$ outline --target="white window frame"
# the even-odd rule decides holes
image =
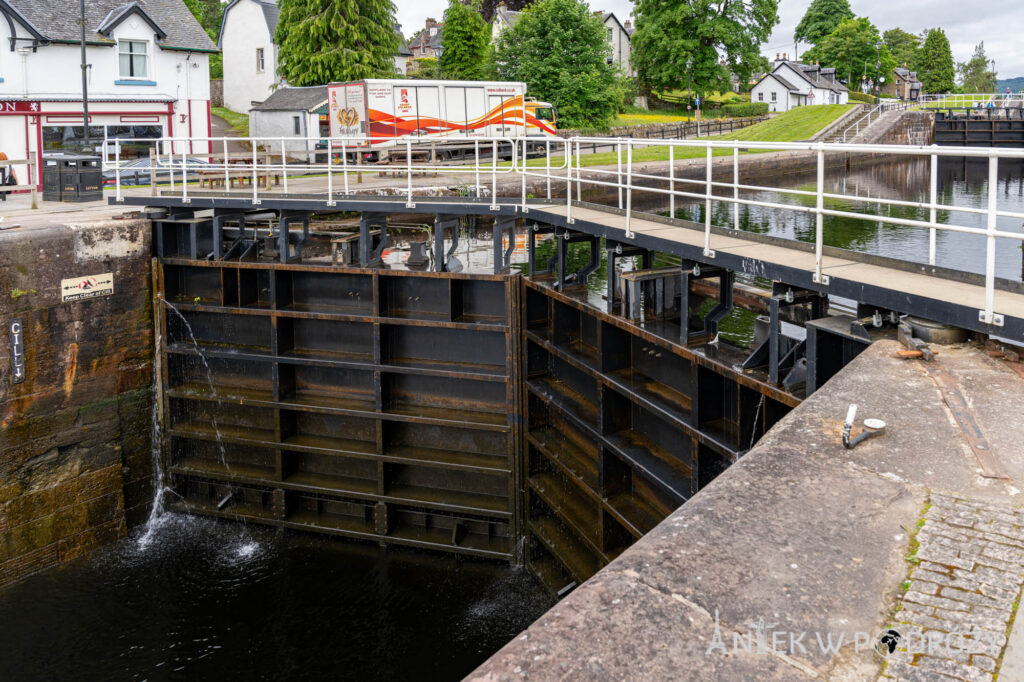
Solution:
[[[772,90],[771,95],[771,102],[777,102],[777,92]]]
[[[256,50],[256,73],[265,73],[265,49],[262,47],[258,47]]]
[[[117,68],[118,80],[150,81],[154,80],[151,74],[151,52],[150,41],[142,39],[132,38],[118,39],[117,48]],[[145,71],[145,75],[127,75],[122,72],[121,61],[122,54],[137,55],[141,53],[127,52],[122,52],[122,45],[127,43],[140,44],[145,47],[145,52],[140,54],[144,57]],[[133,60],[129,57],[130,65]],[[129,66],[129,72],[133,69]]]

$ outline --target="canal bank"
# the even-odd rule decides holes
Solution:
[[[150,230],[148,220],[111,220],[110,209],[33,218],[20,228],[0,232],[0,316],[4,321],[5,362],[0,363],[0,540],[0,585],[74,558],[123,536],[127,526],[144,520],[152,497],[150,444],[152,365],[152,321],[149,266]]]
[[[547,613],[469,677],[475,680],[524,679],[734,679],[867,679],[888,671],[901,678],[922,679],[944,668],[960,679],[990,679],[998,664],[1019,591],[1024,534],[1019,491],[1024,488],[1024,454],[1018,446],[1024,429],[1024,377],[1010,365],[973,346],[941,347],[934,363],[896,358],[896,342],[876,342],[761,439],[757,446],[625,553]],[[994,634],[994,644],[975,654],[909,658],[877,654],[877,636],[891,629],[908,638],[916,627],[945,634],[973,627]],[[984,478],[967,435],[948,408],[934,376],[950,375],[1007,479]],[[887,423],[885,433],[846,451],[840,442],[849,404],[858,404],[858,419],[877,418]],[[843,645],[823,651],[817,639],[836,641],[843,632]],[[943,530],[943,526],[978,537],[971,541]]]

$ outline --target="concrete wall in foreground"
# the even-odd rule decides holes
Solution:
[[[150,285],[150,229],[146,220],[107,221],[102,223],[32,229],[18,228],[0,233],[0,509],[0,586],[74,557],[124,535],[128,526],[145,519],[151,494],[152,323]],[[62,280],[106,274],[113,274],[113,294],[88,300],[62,303]],[[23,331],[24,380],[15,384],[19,363],[12,356],[11,324],[20,319]]]

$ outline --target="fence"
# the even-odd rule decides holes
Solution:
[[[1024,221],[1024,213],[998,209],[998,173],[1000,160],[1024,160],[1024,150],[988,148],[815,143],[685,140],[616,139],[576,137],[568,140],[557,138],[477,138],[453,141],[473,148],[472,164],[439,166],[436,161],[414,162],[413,148],[438,142],[405,140],[396,144],[405,151],[405,166],[388,168],[404,174],[404,187],[393,186],[390,193],[405,198],[405,207],[415,208],[414,175],[437,172],[472,177],[475,197],[489,189],[491,211],[511,203],[527,213],[534,201],[528,198],[527,183],[529,177],[547,187],[545,203],[564,201],[567,222],[573,223],[573,209],[582,199],[584,186],[608,189],[606,196],[618,197],[611,207],[624,213],[626,237],[632,238],[633,200],[636,193],[662,195],[673,216],[678,198],[704,201],[704,256],[712,258],[712,202],[731,204],[734,230],[740,227],[740,206],[754,206],[815,215],[813,281],[827,286],[829,277],[822,272],[825,216],[929,230],[929,263],[935,265],[937,231],[950,231],[986,239],[984,309],[979,311],[979,321],[1002,327],[1002,316],[994,312],[996,238],[1024,242],[1024,233],[999,230],[996,223],[1002,216]],[[898,157],[926,157],[930,159],[930,188],[928,201],[922,202],[828,192],[825,183],[825,158],[828,153]],[[233,167],[229,163],[203,162],[204,170],[229,176],[232,172],[246,172],[251,178],[251,204],[261,204],[259,174],[271,171],[281,174],[286,196],[290,177],[315,175],[316,189],[328,207],[337,206],[339,193],[349,195],[349,177],[359,171],[347,162],[347,149],[361,149],[365,141],[352,138],[332,138],[329,146],[340,153],[339,162],[291,164],[283,153],[279,163],[260,163],[254,151],[251,163]],[[814,190],[751,185],[739,182],[740,153],[756,151],[799,151],[816,155],[816,180]],[[940,203],[938,193],[938,159],[944,157],[987,159],[988,191],[986,207],[959,206]],[[188,184],[198,165],[183,153],[169,161],[171,190],[185,204],[190,203]],[[896,217],[877,212],[865,213],[825,207],[825,200],[873,206],[927,209],[929,220]],[[741,192],[775,192],[814,201],[814,207],[743,198]],[[677,177],[675,160],[693,156],[704,159],[704,179]],[[617,163],[604,166],[583,166],[587,150],[614,145]],[[121,200],[119,147],[114,140],[104,143],[104,166],[117,172],[117,200]],[[645,160],[667,160],[667,175],[633,170],[634,152],[645,151]],[[955,214],[985,215],[986,228],[937,221],[939,211]],[[731,155],[732,182],[713,181],[713,156]],[[500,199],[498,177],[518,178],[517,195]],[[283,145],[285,140],[251,139],[253,147]],[[227,138],[196,138],[200,142],[227,146]],[[165,155],[171,140],[162,140],[156,150]],[[555,200],[555,189],[564,190],[564,200]],[[542,148],[540,158],[528,158]],[[305,197],[311,192],[308,186],[301,189]],[[180,177],[175,191],[174,174]]]

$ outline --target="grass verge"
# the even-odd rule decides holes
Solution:
[[[214,107],[210,110],[213,115],[223,119],[227,122],[233,131],[239,135],[245,137],[249,137],[249,119],[248,115],[232,111],[223,107]]]

